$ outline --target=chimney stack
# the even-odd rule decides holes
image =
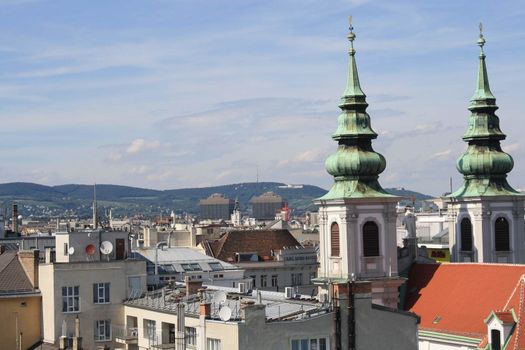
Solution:
[[[17,204],[13,204],[12,207],[12,230],[14,233],[18,233],[18,208]]]
[[[32,251],[20,251],[16,254],[18,254],[18,258],[25,272],[32,284],[35,289],[38,289],[39,285],[39,274],[38,270],[39,262],[39,250],[36,249]]]

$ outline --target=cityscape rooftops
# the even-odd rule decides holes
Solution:
[[[187,296],[179,289],[172,289],[166,288],[153,292],[149,292],[136,298],[131,298],[124,302],[125,306],[139,307],[169,313],[177,314],[177,307],[181,302],[185,307],[185,314],[189,316],[198,317],[200,304],[210,304],[209,318],[213,320],[220,320],[220,309],[226,306],[231,310],[230,322],[239,322],[243,320],[243,308],[249,305],[264,305],[266,321],[281,321],[305,319],[316,315],[325,314],[332,311],[329,303],[321,303],[317,300],[303,295],[296,295],[288,300],[283,293],[256,290],[248,294],[240,294],[236,288],[232,288],[213,286],[213,289],[202,290],[201,295],[196,294]]]

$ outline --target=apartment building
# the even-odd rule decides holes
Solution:
[[[113,330],[121,328],[124,313],[122,301],[134,295],[139,295],[146,290],[146,262],[132,259],[128,256],[129,241],[125,232],[83,231],[75,232],[61,232],[56,235],[57,248],[56,261],[52,261],[50,252],[46,250],[46,260],[39,266],[40,286],[42,297],[43,323],[43,339],[45,343],[57,346],[68,344],[75,334],[75,323],[79,322],[82,345],[83,349],[115,348]]]

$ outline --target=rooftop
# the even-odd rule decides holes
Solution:
[[[422,318],[420,326],[422,330],[446,333],[482,339],[487,335],[487,327],[484,321],[493,311],[500,317],[509,322],[508,312],[513,311],[517,316],[519,325],[525,321],[520,317],[523,310],[523,301],[519,299],[525,287],[525,265],[471,263],[446,263],[442,264],[414,264],[410,272],[407,291],[406,310],[416,313]]]
[[[328,303],[321,303],[309,296],[300,296],[296,295],[294,299],[286,299],[284,293],[264,291],[254,291],[250,294],[239,294],[235,288],[219,287],[213,286],[213,289],[207,289],[203,292],[202,301],[198,295],[191,295],[187,298],[180,289],[164,289],[153,292],[149,292],[139,297],[130,299],[123,303],[128,306],[144,308],[166,313],[177,314],[177,305],[181,303],[185,305],[185,312],[186,316],[195,317],[199,317],[199,307],[201,303],[210,303],[211,307],[211,320],[220,320],[219,311],[226,306],[231,310],[231,316],[229,321],[234,322],[242,321],[241,305],[252,304],[257,304],[257,293],[260,293],[260,303],[265,305],[266,320],[269,322],[274,321],[282,321],[303,319],[330,312],[332,311]],[[226,297],[221,300],[221,294]]]

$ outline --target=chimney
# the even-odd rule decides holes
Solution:
[[[18,208],[17,204],[13,204],[12,207],[12,230],[14,233],[18,233]]]
[[[200,313],[200,316],[208,319],[209,318],[211,317],[211,303],[206,302],[202,302],[200,305],[199,309]]]
[[[27,276],[36,290],[39,286],[39,275],[38,271],[39,259],[39,250],[36,249],[32,251],[18,251],[18,259],[22,266]]]
[[[186,296],[188,296],[196,294],[202,287],[202,281],[191,281],[188,275],[185,278],[186,292]]]

